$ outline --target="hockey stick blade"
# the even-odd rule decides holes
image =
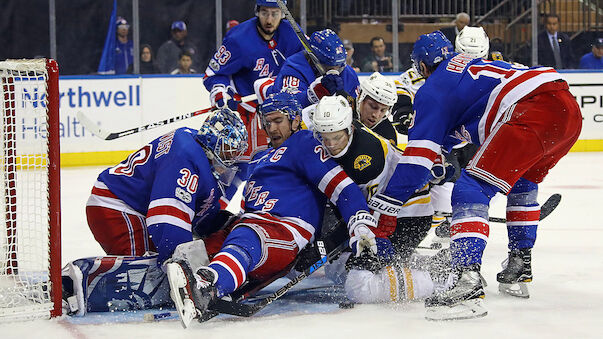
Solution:
[[[78,119],[82,125],[96,136],[104,140],[113,140],[144,131],[152,129],[187,119],[207,113],[216,108],[214,107],[210,107],[204,109],[187,113],[181,115],[144,125],[117,132],[111,132],[104,130],[99,126],[89,117],[82,111],[78,111],[77,116]],[[252,94],[241,98],[239,102],[249,102],[257,99],[256,95]]]
[[[557,207],[561,200],[561,194],[555,193],[550,196],[541,206],[541,211],[539,220],[542,220],[549,216]],[[494,217],[489,217],[489,222],[505,223],[507,222],[506,218]],[[453,215],[447,212],[436,212],[436,216],[450,217]]]

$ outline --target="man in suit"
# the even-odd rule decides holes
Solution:
[[[558,69],[573,68],[573,53],[571,45],[571,41],[568,35],[559,31],[559,16],[555,14],[547,14],[545,17],[545,30],[538,35],[538,62],[540,65],[553,67]]]
[[[454,22],[455,26],[445,27],[440,30],[452,44],[454,47],[455,43],[456,37],[459,33],[465,26],[469,25],[470,20],[470,16],[465,12],[461,12],[456,15]]]

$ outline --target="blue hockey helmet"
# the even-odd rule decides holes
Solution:
[[[285,91],[272,94],[258,107],[258,112],[260,115],[263,124],[266,115],[276,111],[280,112],[286,116],[287,116],[289,120],[294,120],[297,116],[301,114],[302,108],[298,101],[294,95],[290,93]]]
[[[330,29],[326,29],[321,31],[317,31],[311,34],[310,40],[310,44],[320,63],[327,66],[333,66],[344,67],[346,64],[346,57],[347,55],[343,43],[336,33]]]
[[[230,166],[236,162],[247,149],[248,145],[248,134],[244,124],[238,114],[227,108],[223,108],[212,111],[202,125],[197,134],[197,138],[202,145],[213,154],[213,157],[217,159],[222,165]]]
[[[260,7],[258,6],[274,7],[278,7],[278,5],[277,0],[256,0],[256,8]],[[283,0],[283,2],[286,6],[287,4],[287,0]]]
[[[438,30],[428,34],[424,34],[419,37],[415,43],[411,55],[411,59],[413,63],[413,66],[419,74],[424,75],[420,71],[420,62],[421,62],[430,67],[438,63],[451,57],[454,52],[454,48],[451,42],[446,38],[442,32]]]

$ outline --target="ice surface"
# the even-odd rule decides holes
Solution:
[[[215,319],[203,324],[196,324],[184,331],[176,319],[152,323],[77,325],[61,319],[5,324],[0,324],[2,338],[201,338],[369,338],[373,339],[414,338],[603,338],[603,221],[603,166],[603,153],[570,153],[554,168],[541,186],[539,199],[541,203],[553,193],[561,193],[563,197],[560,205],[541,225],[533,255],[534,280],[530,287],[531,298],[526,300],[498,295],[495,275],[500,269],[500,263],[506,256],[507,239],[505,225],[493,223],[490,228],[490,241],[485,251],[482,272],[487,281],[485,305],[490,313],[485,318],[450,322],[429,322],[424,319],[424,308],[421,302],[399,305],[356,305],[354,309],[336,310],[331,313],[304,314],[292,313],[225,320]],[[94,240],[86,224],[84,206],[93,183],[102,168],[62,169],[63,264],[76,258],[103,254],[101,248]],[[498,198],[493,203],[490,215],[504,217],[505,198]]]

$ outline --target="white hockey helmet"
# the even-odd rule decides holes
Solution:
[[[325,96],[319,101],[311,118],[313,126],[315,132],[321,133],[334,132],[347,129],[350,134],[353,118],[353,112],[351,107],[346,98],[340,95],[335,96]]]
[[[317,105],[311,117],[314,131],[314,137],[322,143],[331,156],[338,158],[345,154],[351,144],[353,137],[353,129],[352,125],[353,119],[353,111],[347,99],[340,95],[335,96],[324,96]],[[343,130],[347,131],[348,139],[346,144],[337,154],[333,154],[329,146],[324,141],[321,133],[339,132]]]
[[[360,84],[360,92],[356,104],[356,108],[359,115],[360,111],[360,107],[367,95],[376,101],[390,107],[386,116],[391,113],[391,109],[397,101],[397,93],[395,84],[393,80],[388,78],[377,72],[374,72]]]
[[[489,47],[489,39],[486,33],[482,27],[471,27],[467,26],[462,29],[456,39],[455,46],[455,51],[459,53],[464,53],[476,58],[484,58],[488,55]]]

